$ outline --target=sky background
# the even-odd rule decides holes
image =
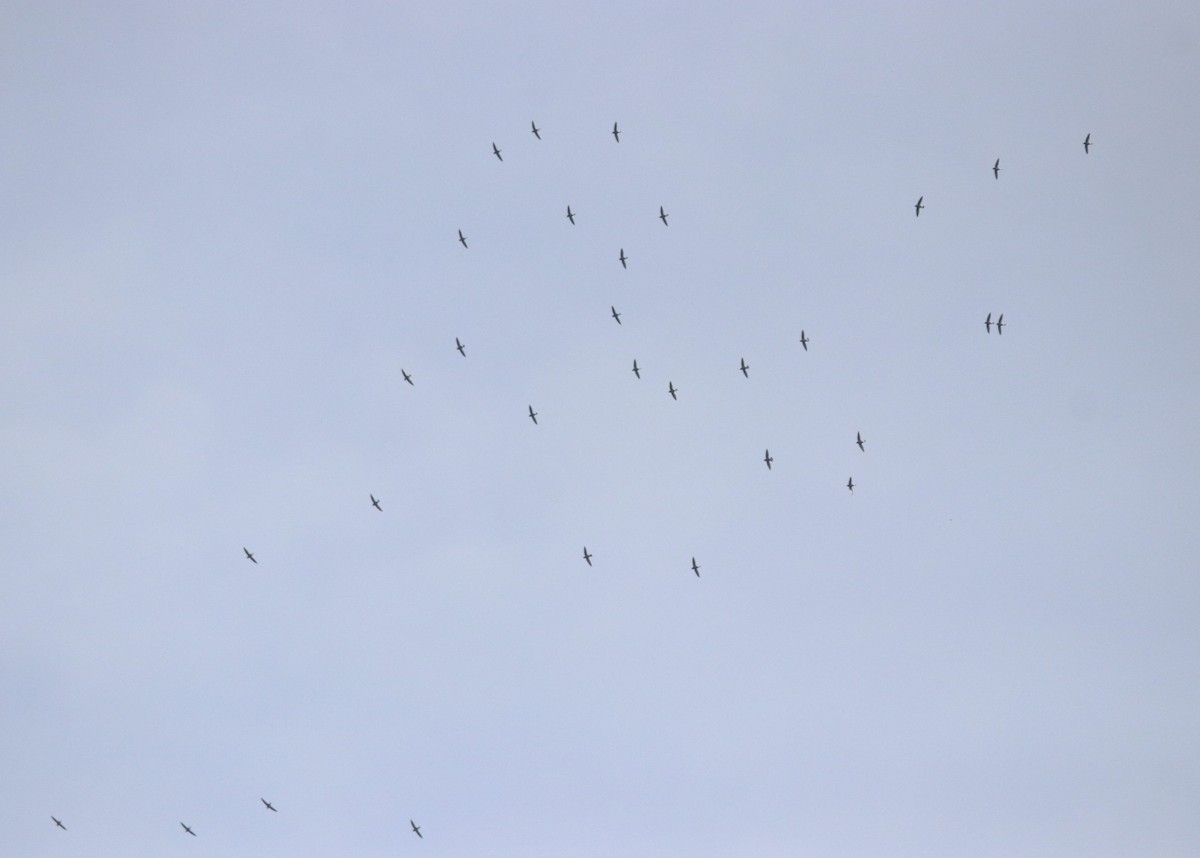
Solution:
[[[1200,852],[1200,531],[1197,271],[1200,267],[1200,7],[1193,3],[573,3],[7,3],[0,15],[0,849],[13,856],[1004,856],[1194,856]],[[1006,315],[1003,337],[983,329],[987,313]]]

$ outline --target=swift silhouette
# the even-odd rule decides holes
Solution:
[[[919,218],[920,211],[924,208],[923,203],[923,196],[921,196],[915,205],[916,215]]]
[[[503,160],[501,154],[501,150],[499,150],[494,142],[492,142],[493,152],[497,158],[501,161]]]
[[[990,311],[985,321],[985,326],[987,333],[991,334],[990,333],[992,323],[991,319],[992,313],[991,315]]]
[[[617,122],[614,122],[613,130],[612,133],[618,143],[620,142],[618,124]]]
[[[854,491],[854,486],[852,476],[848,481],[847,486],[852,495]]]
[[[412,385],[414,384],[410,375],[402,368],[401,370],[404,381]]]
[[[1085,154],[1089,154],[1090,144],[1090,133],[1088,133],[1083,142],[1083,145],[1085,150]]]
[[[533,410],[531,405],[528,405],[529,416],[535,425],[537,425],[537,413]]]
[[[744,358],[740,358],[740,369],[744,376],[744,377],[748,378],[748,372],[749,366],[745,363]]]
[[[584,545],[583,552],[583,558],[587,563],[590,568],[593,565],[591,560],[592,556]]]
[[[63,831],[67,830],[66,826],[58,819],[52,815],[51,817],[57,827],[61,828]]]
[[[456,348],[460,353],[461,355],[465,357],[465,345],[461,343],[461,341],[456,336]]]
[[[997,320],[996,325],[998,334],[1002,335],[1004,323],[1003,322],[1003,314],[1000,314]]]
[[[865,452],[864,439],[862,439],[860,431],[859,433],[856,433],[856,443],[859,447],[861,452]]]
[[[190,827],[185,824],[181,822],[180,824],[187,833],[193,836],[196,836],[194,831]]]
[[[691,566],[692,571],[695,573],[696,577],[700,577],[699,571],[700,567],[697,563],[695,558],[693,555]]]
[[[806,336],[803,328],[801,334],[800,342],[805,351],[809,350],[808,349],[808,344],[809,340]]]
[[[769,449],[766,449],[764,457],[764,461],[770,471],[772,467],[773,457],[771,457],[769,453]]]
[[[249,552],[244,546],[243,551],[248,559],[257,565],[257,561],[253,553]]]
[[[464,248],[468,248],[467,242],[460,228],[458,231],[458,239]]]
[[[410,819],[410,824],[414,833],[416,833],[418,837],[423,839],[423,835],[421,833],[420,827],[416,825],[414,821]]]
[[[669,214],[665,213],[664,208],[660,205],[660,213],[659,218],[663,221],[664,225],[670,226],[667,220]]]
[[[623,248],[620,249],[619,259],[624,269],[627,269],[627,258],[624,252]]]
[[[277,812],[276,808],[264,798],[260,797],[260,801],[264,804],[266,808],[274,812]]]
[[[673,383],[669,381],[669,392],[673,400],[677,400],[677,395],[676,397],[677,389],[673,387]]]
[[[576,224],[575,223],[575,214],[571,212],[571,208],[568,204],[566,216],[572,225]]]
[[[637,363],[636,359],[634,359],[633,364],[632,370],[637,378],[640,379],[640,370]]]
[[[532,132],[536,138],[540,140],[540,130],[536,125],[535,121],[531,121],[531,126]]]
[[[378,510],[382,512],[382,508],[379,500],[377,499],[371,493],[370,499],[373,506]]]
[[[997,158],[993,168],[994,176],[998,181],[998,174],[1000,170],[1000,160],[1001,159]]]
[[[621,324],[620,314],[615,310],[615,306],[610,305],[611,313],[613,319],[619,324]]]

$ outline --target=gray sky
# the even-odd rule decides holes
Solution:
[[[0,688],[0,850],[9,855],[978,856],[1194,856],[1200,849],[1200,585],[1196,573],[1200,224],[1200,9],[1193,3],[817,4],[443,4],[12,4],[0,10]],[[987,313],[1006,314],[1003,337],[983,330]]]

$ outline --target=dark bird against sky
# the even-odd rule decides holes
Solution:
[[[640,370],[636,359],[633,359],[633,365],[632,370],[637,378],[640,379]]]
[[[923,203],[923,196],[921,196],[915,205],[916,215],[919,218],[920,211],[924,208]]]
[[[587,563],[590,568],[592,565],[592,555],[588,551],[586,546],[584,546],[583,551],[583,558]]]
[[[623,248],[620,248],[619,260],[621,263],[623,268],[627,268],[627,258],[624,252]]]
[[[809,340],[806,336],[803,328],[801,334],[800,342],[805,351],[809,350],[808,349],[808,344]]]
[[[533,410],[531,404],[528,407],[529,416],[534,424],[537,425],[537,413]]]
[[[460,353],[461,355],[465,357],[465,345],[461,343],[458,337],[456,337],[456,348]]]
[[[187,833],[195,837],[196,835],[194,831],[190,827],[185,824],[181,822],[180,824]]]
[[[531,121],[531,126],[532,132],[536,138],[540,140],[540,129],[536,125],[535,121]]]
[[[50,816],[56,825],[58,827],[65,831],[67,828],[60,820],[53,816]]]
[[[249,552],[244,546],[243,551],[248,559],[257,565],[257,561],[253,553]]]
[[[613,319],[619,324],[621,324],[620,314],[615,310],[615,306],[610,306],[611,314]]]
[[[1090,131],[1083,142],[1083,145],[1085,149],[1085,154],[1089,154],[1090,144]]]
[[[501,150],[499,150],[494,142],[492,144],[493,148],[493,152],[497,158],[501,161],[503,160],[501,154]]]
[[[865,452],[864,440],[860,432],[856,434],[856,443],[860,450],[860,451]]]
[[[379,500],[375,498],[371,493],[370,498],[372,504],[377,510],[382,511],[382,508]]]
[[[414,384],[410,375],[402,368],[401,370],[404,381],[412,385]]]
[[[745,363],[744,358],[740,358],[740,371],[743,373],[744,377],[748,378],[748,372],[749,366]]]
[[[764,457],[764,461],[770,471],[772,467],[773,457],[770,456],[769,449],[766,449]]]
[[[414,833],[416,833],[418,837],[423,839],[423,835],[421,833],[420,827],[416,826],[415,822],[410,819],[410,824]]]
[[[1004,316],[1003,314],[1000,314],[996,322],[996,325],[998,334],[1002,335],[1004,324],[1003,320]]]
[[[695,573],[696,577],[700,577],[699,571],[700,567],[697,563],[695,558],[693,555],[691,566],[692,571]]]
[[[854,486],[852,476],[848,481],[847,486],[852,495],[854,491]]]
[[[992,314],[989,312],[985,321],[985,327],[986,331],[990,334],[992,322],[991,320]]]
[[[572,211],[570,206],[568,204],[566,216],[572,225],[576,224],[575,223],[575,215]]]
[[[676,397],[677,389],[673,385],[673,383],[669,381],[669,385],[668,389],[671,396],[673,400],[677,400],[677,395]]]
[[[663,221],[664,225],[670,226],[667,220],[669,215],[665,212],[663,206],[660,206],[660,213],[659,218]]]
[[[460,228],[458,231],[458,239],[464,248],[468,248],[467,242],[463,233]]]
[[[994,177],[998,180],[998,174],[1000,170],[1000,160],[1001,159],[997,158],[993,167]]]
[[[618,143],[619,143],[619,135],[620,133],[618,127],[618,123],[614,121],[613,129],[612,133]]]
[[[274,812],[277,812],[276,808],[264,798],[260,797],[260,801],[264,804],[266,808]]]

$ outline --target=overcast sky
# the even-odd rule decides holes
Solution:
[[[16,856],[921,856],[1193,856],[1200,853],[1200,394],[1200,167],[1200,6],[1180,3],[699,3],[4,3],[0,24],[0,853]]]

